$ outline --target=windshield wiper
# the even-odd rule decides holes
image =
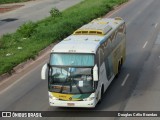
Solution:
[[[62,85],[60,92],[61,93],[62,93],[64,84],[67,83],[68,79],[69,79],[68,76],[68,70],[67,73],[67,77],[65,81]],[[61,67],[61,69],[62,69],[62,68]]]

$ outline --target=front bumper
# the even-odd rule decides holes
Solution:
[[[49,99],[49,102],[50,106],[65,107],[80,107],[84,108],[82,107],[90,108],[94,108],[96,104],[95,101],[96,100],[86,101],[67,101],[55,100]]]

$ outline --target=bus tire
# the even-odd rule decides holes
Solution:
[[[100,104],[102,102],[104,91],[104,89],[103,85],[102,85],[100,97],[99,102]]]
[[[119,63],[118,68],[118,75],[120,73],[122,65],[120,61]]]
[[[123,58],[121,58],[121,68],[123,64]]]
[[[117,67],[118,71],[116,75],[116,79],[119,75],[121,70],[122,65],[120,61],[118,64],[118,69]]]

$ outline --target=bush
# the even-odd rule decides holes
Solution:
[[[54,17],[58,17],[62,15],[60,11],[56,8],[52,8],[50,11],[50,13],[51,17],[56,18]]]
[[[36,30],[37,24],[33,22],[30,21],[26,23],[19,27],[19,29],[17,31],[21,36],[26,37],[32,37],[30,36],[36,32]]]

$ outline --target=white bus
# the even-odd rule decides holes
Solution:
[[[51,51],[49,63],[47,63],[42,67],[41,76],[42,79],[46,79],[46,73],[48,70],[48,86],[49,102],[50,106],[69,107],[95,107],[97,103],[101,100],[104,93],[112,81],[119,72],[121,67],[125,60],[126,40],[126,32],[125,23],[122,18],[116,17],[118,18],[99,18],[94,20],[78,29],[71,35],[53,47]]]

